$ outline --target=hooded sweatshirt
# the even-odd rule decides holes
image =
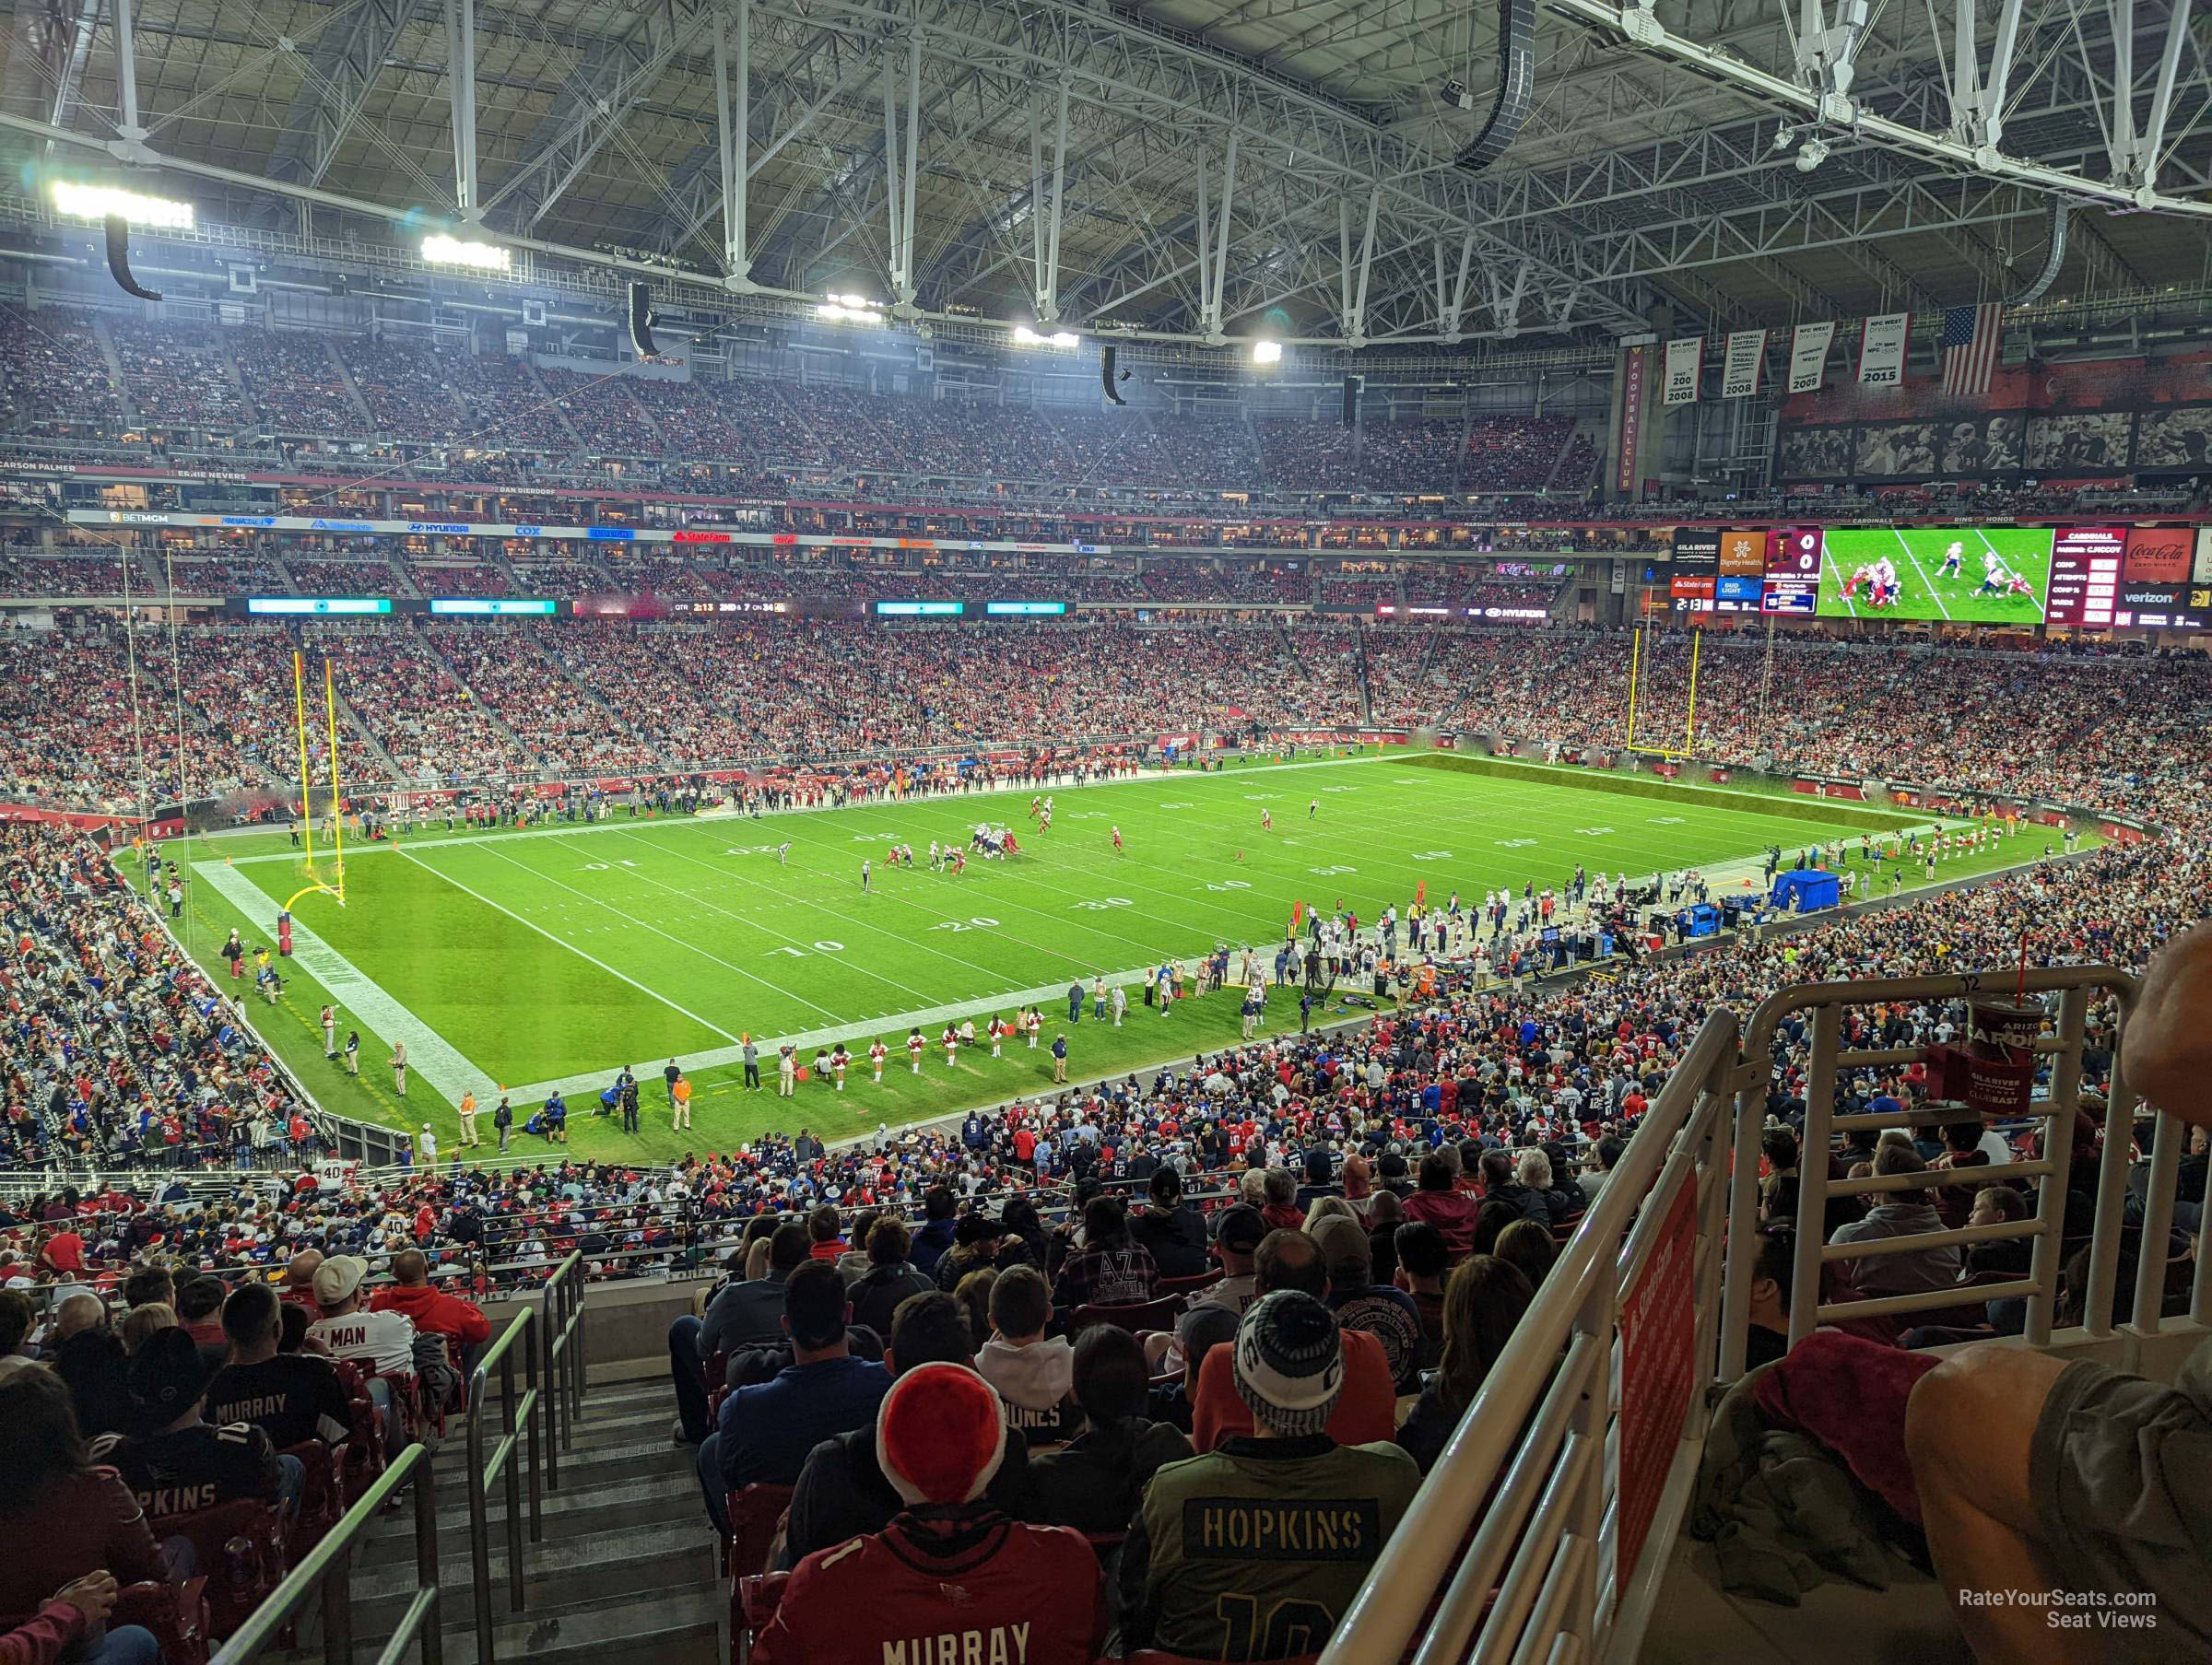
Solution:
[[[490,1339],[490,1324],[487,1316],[472,1303],[426,1284],[411,1285],[394,1284],[376,1291],[369,1304],[371,1310],[398,1312],[411,1319],[418,1332],[453,1336],[465,1346],[480,1345]]]
[[[1032,1448],[1065,1442],[1082,1429],[1084,1418],[1072,1395],[1072,1344],[1063,1336],[1016,1346],[994,1334],[976,1354],[975,1368],[1001,1396],[1008,1427],[1021,1431]]]

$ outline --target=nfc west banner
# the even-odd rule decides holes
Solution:
[[[1894,386],[1902,384],[1911,316],[1910,312],[1872,316],[1864,320],[1859,362],[1858,381],[1863,384]]]
[[[1791,393],[1818,391],[1824,384],[1826,361],[1836,330],[1835,322],[1829,322],[1797,324],[1793,333],[1789,385]]]
[[[1704,344],[1702,336],[1672,339],[1666,343],[1662,403],[1668,407],[1697,402]]]
[[[1726,338],[1721,396],[1724,399],[1751,397],[1758,393],[1763,368],[1763,358],[1768,332],[1763,329],[1731,332]]]

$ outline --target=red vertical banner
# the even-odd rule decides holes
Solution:
[[[1621,377],[1623,394],[1618,432],[1616,437],[1616,492],[1621,496],[1636,495],[1638,446],[1640,440],[1641,407],[1644,402],[1647,346],[1638,346],[1627,348]]]
[[[1622,1297],[1618,1319],[1621,1348],[1617,1501],[1617,1588],[1625,1589],[1632,1578],[1677,1451],[1696,1386],[1695,1335],[1696,1185],[1693,1178],[1680,1184],[1648,1260]]]

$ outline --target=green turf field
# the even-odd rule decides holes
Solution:
[[[451,1143],[453,1096],[512,1088],[520,1112],[563,1082],[578,1150],[658,1158],[807,1121],[834,1132],[934,1116],[1046,1087],[1068,982],[1248,944],[1273,952],[1296,901],[1373,916],[1426,885],[1433,901],[1503,885],[1563,885],[1578,861],[1593,874],[1701,865],[1857,833],[1848,814],[1741,794],[1630,795],[1581,785],[1572,770],[1503,777],[1380,759],[1228,770],[1059,791],[1052,833],[1034,836],[1025,791],[743,819],[618,819],[590,827],[450,834],[436,830],[347,851],[347,906],[310,894],[296,908],[301,946],[276,1006],[248,1003],[256,1024],[329,1108],[409,1127],[429,1119]],[[197,841],[185,940],[212,970],[225,930],[268,941],[276,909],[305,882],[281,834]],[[1123,1029],[1085,1017],[1068,1030],[1074,1079],[1146,1068],[1233,1041],[1240,1018],[1231,996],[1186,1002],[1163,1017],[1132,991]],[[858,1055],[879,1035],[899,1052],[880,1089],[856,1068],[842,1096],[811,1086],[789,1105],[774,1096],[773,1040],[844,1038]],[[978,1049],[948,1070],[935,1039],[947,1017],[1008,1013],[1027,1000],[1044,1010],[1043,1046],[991,1060]],[[884,868],[888,844],[960,840],[982,818],[1014,824],[1025,851],[1009,862],[971,860],[963,875]],[[644,1065],[646,1130],[630,1137],[584,1113],[621,1064]],[[362,1076],[351,1080],[324,1060],[314,1019],[325,997],[362,1036]],[[674,1054],[700,1084],[694,1131],[675,1133],[660,1103],[658,1068]],[[747,1032],[763,1042],[770,1092],[741,1093],[735,1043]],[[394,1036],[406,1037],[415,1071],[403,1106],[382,1064]],[[902,1039],[915,1023],[932,1038],[920,1077],[907,1071]],[[1297,1027],[1296,1002],[1277,995],[1268,1027]],[[870,894],[858,885],[863,858],[876,864]]]
[[[1901,618],[1916,620],[2031,625],[2041,623],[2048,594],[2053,535],[2049,529],[2018,528],[1891,529],[1841,528],[1829,531],[1817,612],[1823,616]],[[1842,588],[1857,569],[1886,557],[1896,567],[1901,592],[1894,606],[1874,609],[1862,593],[1847,599]],[[1984,556],[1992,550],[2030,586],[2033,595],[1975,595],[1984,580]],[[1943,570],[1951,544],[1963,545],[1959,571],[1951,575]]]

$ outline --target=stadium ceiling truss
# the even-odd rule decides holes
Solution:
[[[469,226],[537,262],[654,277],[668,302],[731,311],[859,289],[911,315],[1211,343],[1261,336],[1340,347],[1579,333],[1592,341],[1673,319],[1722,326],[2007,298],[2036,271],[2054,203],[2077,207],[2065,292],[2098,296],[2204,287],[2212,206],[2212,0],[1952,0],[1942,17],[1932,0],[1544,0],[1533,109],[1500,163],[1478,174],[1453,166],[1473,124],[1437,96],[1451,75],[1481,91],[1494,74],[1495,9],[1447,0],[18,0],[0,89],[0,129],[36,171],[158,170],[189,179],[205,219],[399,241],[438,225]]]

